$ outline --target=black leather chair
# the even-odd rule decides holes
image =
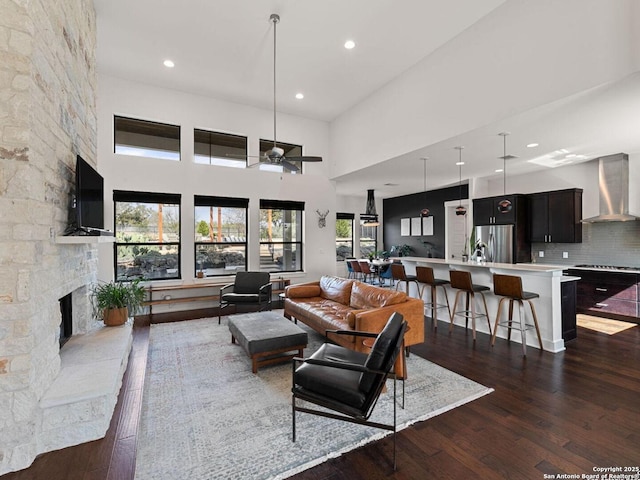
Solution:
[[[272,285],[270,282],[270,274],[267,272],[237,272],[234,283],[226,285],[220,290],[219,323],[221,322],[222,310],[232,305],[248,305],[257,305],[260,311],[267,309],[271,311],[272,303]]]
[[[339,333],[376,338],[370,353],[366,354],[327,342],[308,359],[294,358],[293,363],[292,396],[292,440],[296,442],[296,411],[392,431],[394,436],[393,468],[396,469],[396,424],[397,415],[396,378],[394,374],[393,397],[394,404],[393,424],[384,424],[368,420],[383,389],[387,378],[392,373],[395,362],[402,348],[403,340],[407,325],[400,313],[393,313],[382,331],[378,334],[369,332],[339,331]],[[311,407],[298,405],[295,400],[301,400],[334,411],[321,410]]]

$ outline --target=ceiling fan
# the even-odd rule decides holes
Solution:
[[[273,51],[273,138],[273,146],[261,156],[259,162],[251,166],[251,167],[263,164],[281,165],[286,171],[299,171],[299,168],[293,162],[318,162],[322,161],[322,157],[316,156],[285,156],[284,149],[278,147],[276,140],[277,138],[276,133],[277,129],[276,114],[276,26],[280,20],[280,16],[274,13],[270,15],[270,20],[273,24],[273,40],[274,44]]]

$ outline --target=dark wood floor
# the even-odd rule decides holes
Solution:
[[[386,439],[368,445],[292,477],[296,480],[425,479],[542,479],[544,474],[592,474],[594,467],[636,467],[640,465],[640,326],[611,336],[579,328],[577,339],[568,343],[566,351],[555,355],[529,348],[526,360],[521,355],[521,346],[498,339],[492,349],[487,335],[479,335],[475,346],[469,332],[457,327],[450,336],[442,322],[437,334],[431,333],[431,321],[427,320],[427,339],[425,344],[412,348],[413,352],[449,369],[494,389],[494,393],[398,433],[398,471],[391,470],[391,441]],[[106,438],[40,456],[29,469],[3,476],[1,480],[45,479],[49,480],[76,479],[133,479],[135,467],[135,445],[148,343],[148,325],[141,324],[134,329],[134,347],[112,423]]]

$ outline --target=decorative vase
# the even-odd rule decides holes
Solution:
[[[103,321],[106,326],[116,326],[123,325],[128,319],[128,307],[123,307],[121,308],[105,309],[103,312]]]

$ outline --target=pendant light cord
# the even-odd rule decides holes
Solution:
[[[461,158],[462,152],[462,147],[460,147],[459,150],[459,206],[461,206],[462,192],[462,173],[461,175],[462,167],[462,162]]]
[[[505,133],[503,136],[503,195],[506,195],[506,138],[507,134]]]
[[[427,187],[426,189],[427,177],[427,167],[426,162],[427,164],[427,158],[425,158],[423,159],[424,163],[424,191],[426,194]]]

